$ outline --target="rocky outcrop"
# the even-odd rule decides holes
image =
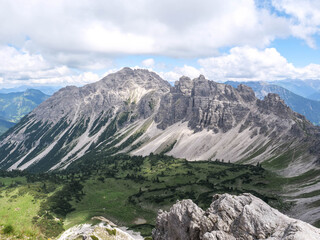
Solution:
[[[250,126],[250,128],[259,127],[263,127],[263,133],[275,131],[282,133],[287,131],[298,122],[303,122],[308,127],[313,128],[312,124],[305,119],[305,117],[292,111],[277,94],[268,94],[263,101],[255,98],[255,94],[251,88],[241,84],[236,88],[226,84],[217,83],[206,79],[202,75],[197,78],[192,80],[186,76],[179,79],[171,89],[169,93],[162,97],[160,107],[155,119],[159,128],[164,129],[180,121],[184,121],[188,122],[188,127],[196,131],[200,131],[204,129],[212,130],[216,133],[221,131],[225,133],[244,122],[242,128]]]
[[[164,129],[173,124],[180,121],[188,121],[188,126],[193,129],[199,131],[205,128],[212,129],[216,132],[220,130],[226,132],[234,127],[242,121],[249,111],[248,104],[243,104],[250,102],[254,103],[256,100],[254,93],[250,88],[242,86],[236,89],[229,85],[221,84],[207,80],[204,76],[200,75],[200,77],[193,80],[187,77],[183,77],[178,81],[175,84],[171,91],[162,98],[159,111],[156,117],[156,122],[159,122],[158,127]]]
[[[320,229],[314,227],[307,223],[294,219],[290,218],[274,209],[258,198],[250,194],[245,194],[238,196],[225,194],[215,195],[211,205],[205,212],[190,200],[185,200],[177,202],[168,212],[159,212],[156,223],[156,227],[153,231],[153,240],[235,240],[239,239],[244,240],[262,239],[277,240],[313,240],[320,239]]]
[[[121,229],[117,227],[113,227],[108,224],[102,223],[96,225],[84,224],[78,225],[71,228],[65,231],[58,239],[59,240],[76,240],[80,239],[91,240],[97,240],[95,239],[102,240],[143,240],[143,237],[138,233],[132,232],[134,231],[129,231],[125,229]]]

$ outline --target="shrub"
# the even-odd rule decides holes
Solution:
[[[95,237],[97,236],[92,235],[90,236],[92,240],[99,240],[99,238]]]
[[[116,235],[116,229],[111,229],[113,230],[106,228],[106,232],[107,231],[109,235]]]
[[[7,225],[2,229],[4,230],[2,230],[4,234],[10,234],[14,232],[14,229],[12,225]]]

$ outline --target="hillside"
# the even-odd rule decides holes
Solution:
[[[285,203],[279,195],[285,187],[285,183],[293,180],[282,178],[258,166],[242,165],[219,162],[191,162],[162,155],[154,155],[147,157],[133,157],[122,155],[121,156],[84,159],[73,164],[68,171],[40,174],[13,171],[9,172],[0,171],[0,226],[7,228],[12,227],[12,231],[2,235],[0,230],[0,238],[12,236],[16,239],[39,239],[56,237],[64,230],[82,223],[95,224],[99,222],[94,217],[105,218],[120,226],[126,226],[137,232],[141,232],[143,236],[149,236],[156,223],[156,217],[159,209],[169,210],[172,205],[179,199],[191,199],[203,208],[209,208],[213,194],[224,193],[238,194],[249,192],[261,198],[269,204],[285,212],[291,207],[292,203]]]
[[[30,86],[24,85],[21,86],[9,88],[0,88],[0,93],[8,94],[9,93],[20,92],[24,92],[30,89],[37,90],[38,90],[47,95],[52,95],[62,87],[58,86],[52,86],[34,85]]]
[[[30,112],[42,102],[50,97],[38,90],[32,89],[28,89],[27,91],[21,92],[0,93],[0,117],[8,121],[16,123],[24,116]]]
[[[2,134],[10,128],[14,126],[16,124],[2,119],[0,117],[0,135]]]
[[[284,192],[284,196],[297,201],[294,212],[298,218],[315,223],[320,217],[320,212],[315,212],[320,198],[316,193],[320,189],[319,178],[320,128],[315,126],[302,115],[291,110],[277,94],[269,94],[262,100],[256,98],[252,88],[240,84],[236,89],[229,85],[209,81],[203,76],[193,79],[184,76],[172,86],[156,74],[146,70],[125,68],[120,71],[109,75],[97,82],[80,88],[72,86],[61,89],[26,116],[9,131],[0,137],[0,168],[13,170],[17,169],[35,172],[43,172],[69,169],[76,164],[94,159],[100,160],[106,157],[124,153],[133,156],[148,156],[152,154],[166,155],[193,161],[205,160],[257,165],[262,166],[285,177],[296,178],[293,184]]]
[[[225,83],[230,85],[236,87],[241,84],[244,84],[252,88],[256,95],[259,99],[263,99],[268,93],[275,93],[279,95],[281,99],[283,99],[286,104],[294,111],[306,116],[306,118],[314,124],[320,125],[320,101],[312,100],[300,96],[282,87],[266,82],[235,82],[229,81]]]
[[[284,80],[269,82],[274,85],[280,86],[296,94],[305,98],[318,101],[320,100],[319,96],[320,92],[320,80],[308,80],[290,79],[286,79],[288,80]]]

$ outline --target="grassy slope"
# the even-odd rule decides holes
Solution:
[[[16,233],[11,236],[28,235],[27,231],[35,232],[34,239],[40,239],[44,236],[48,237],[57,236],[62,230],[61,219],[65,229],[80,223],[90,222],[93,216],[103,216],[120,225],[127,226],[148,236],[153,228],[158,209],[168,210],[178,199],[191,199],[203,208],[207,208],[211,202],[213,194],[226,192],[234,194],[239,194],[245,192],[250,192],[259,197],[280,210],[285,211],[290,206],[283,202],[279,195],[287,183],[300,181],[302,179],[284,179],[258,166],[241,165],[217,162],[192,162],[161,155],[152,155],[147,158],[122,156],[89,158],[78,161],[66,172],[55,174],[39,175],[25,174],[26,176],[18,178],[0,178],[0,182],[5,184],[0,190],[0,219],[10,216],[6,220],[0,221],[0,225],[12,224]],[[25,224],[20,226],[19,221]],[[19,184],[14,186],[16,180]],[[18,214],[21,212],[29,214]],[[18,212],[14,210],[20,208]]]
[[[0,116],[5,119],[12,122],[17,122],[24,116],[31,111],[42,102],[48,98],[49,96],[45,94],[38,90],[30,89],[24,92],[8,93],[6,94],[0,93]]]
[[[235,194],[250,192],[256,195],[275,207],[285,210],[287,206],[277,195],[282,189],[282,185],[279,177],[259,167],[244,165],[239,165],[215,162],[189,162],[165,156],[153,156],[142,159],[138,157],[127,160],[116,160],[104,165],[102,159],[98,162],[88,162],[79,168],[87,169],[90,164],[93,175],[84,183],[84,191],[85,195],[80,202],[73,202],[73,206],[76,210],[68,214],[65,221],[65,228],[88,221],[94,216],[103,216],[121,225],[125,225],[142,232],[145,235],[149,235],[153,227],[158,209],[168,210],[177,200],[189,198],[196,202],[201,208],[206,208],[210,205],[213,194],[229,192]],[[145,221],[145,224],[139,225],[135,224],[138,219]]]
[[[47,219],[47,217],[43,210],[44,210],[43,204],[47,202],[49,197],[51,196],[61,188],[59,184],[55,184],[44,177],[43,180],[28,181],[26,177],[29,174],[21,173],[17,173],[15,170],[15,173],[9,173],[7,177],[3,176],[3,172],[0,172],[0,198],[0,240],[5,235],[6,239],[46,239],[54,235],[53,231],[56,229],[56,222],[52,225]],[[8,226],[12,227],[12,231],[8,234],[3,234],[4,230]],[[46,228],[53,228],[46,232]]]
[[[32,217],[36,215],[40,208],[40,201],[36,200],[34,196],[28,192],[24,191],[26,182],[24,177],[18,177],[14,178],[0,178],[0,182],[5,185],[0,188],[1,192],[0,193],[0,224],[4,227],[9,225],[14,226],[14,232],[17,237],[25,236],[30,237],[38,237],[41,235],[39,229],[33,225],[32,221]],[[12,184],[20,181],[21,185],[16,186]]]

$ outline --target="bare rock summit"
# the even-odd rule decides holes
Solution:
[[[250,194],[246,194],[235,196],[229,194],[217,195],[213,196],[213,201],[209,208],[205,211],[200,208],[190,200],[185,200],[179,201],[167,212],[160,211],[157,218],[156,227],[153,232],[153,240],[241,240],[267,239],[272,240],[313,240],[320,239],[320,229],[316,228],[305,222],[291,218],[274,209],[260,199]]]

